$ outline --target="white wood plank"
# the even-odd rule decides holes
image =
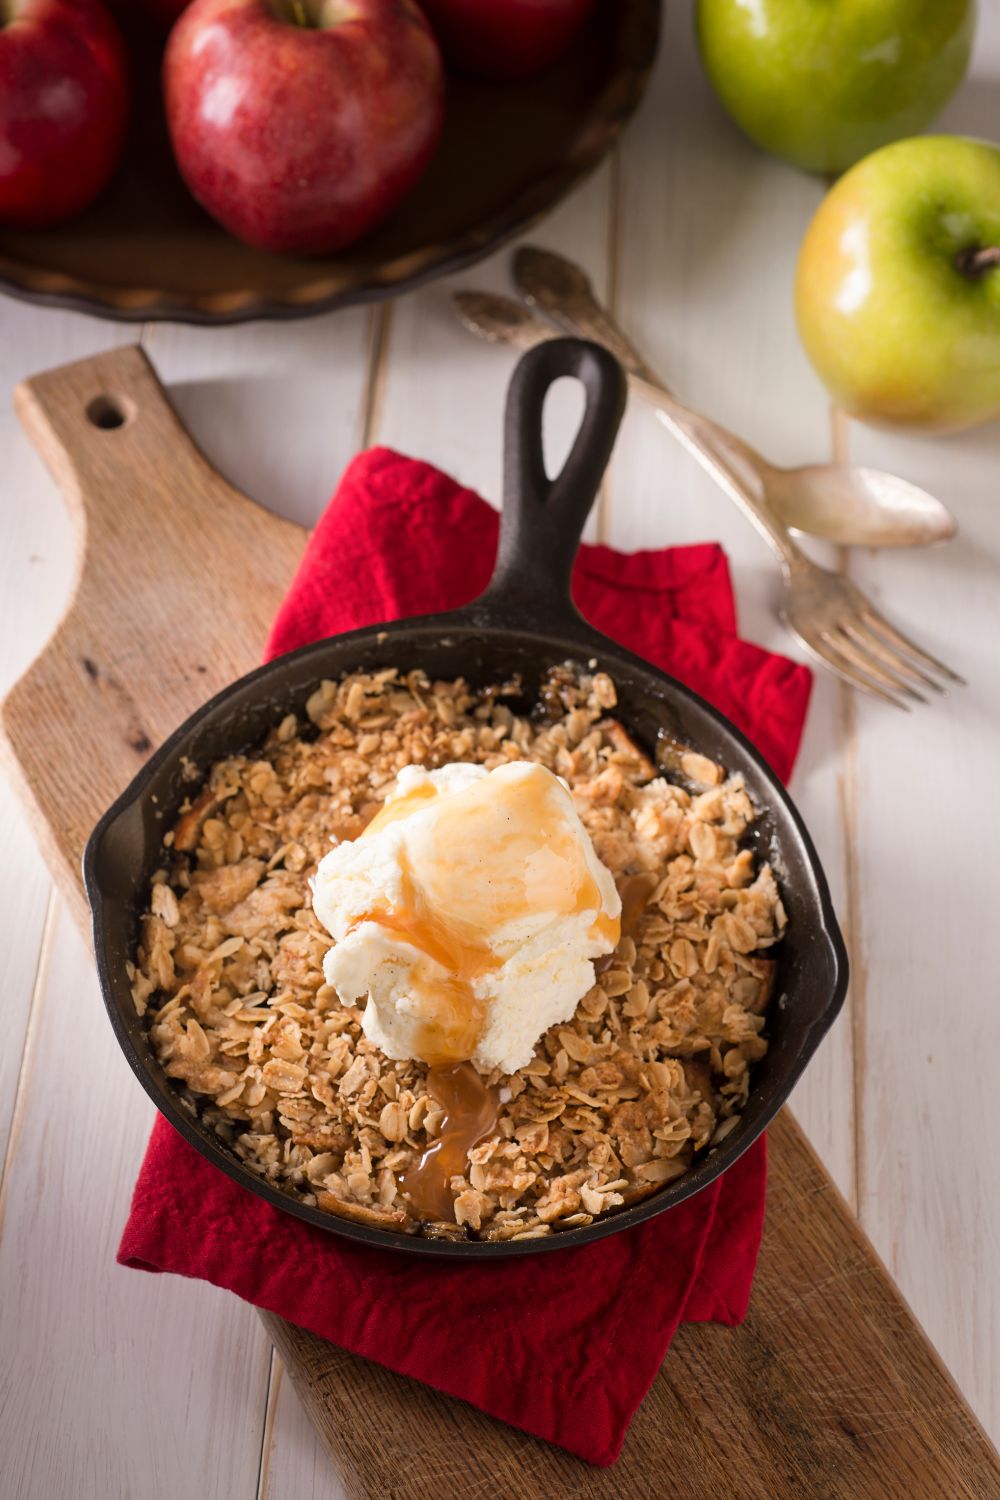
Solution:
[[[817,679],[804,739],[790,788],[815,842],[830,883],[835,908],[853,959],[851,872],[849,863],[850,797],[843,767],[848,750],[844,731],[846,690],[827,679]],[[855,988],[853,979],[843,1010],[791,1097],[791,1109],[848,1203],[857,1208],[856,1186],[857,1126],[854,1103],[855,1077],[853,1014]]]
[[[997,1257],[1000,1240],[1000,1097],[996,1091],[997,949],[994,854],[1000,829],[1000,717],[1000,512],[997,507],[1000,423],[946,439],[896,435],[852,425],[852,457],[902,472],[939,495],[957,513],[961,535],[942,549],[896,557],[865,555],[852,571],[890,619],[968,678],[970,686],[906,717],[858,701],[857,768],[859,901],[865,989],[861,1034],[860,1198],[862,1222],[989,1433],[1000,1440],[1000,1282]],[[940,122],[939,128],[996,139],[996,93],[1000,87],[1000,9],[983,5],[973,73]]]
[[[250,324],[226,330],[159,325],[148,328],[143,340],[182,418],[211,459],[235,485],[256,500],[287,517],[310,527],[327,503],[347,462],[362,442],[368,349],[372,315],[367,309],[350,309],[303,321]]]
[[[13,413],[11,401],[14,385],[27,376],[130,341],[137,333],[81,315],[48,311],[6,299],[0,305],[0,452],[3,456],[4,501],[0,511],[0,694],[4,693],[32,659],[61,616],[73,577],[74,553],[72,535],[61,500]]]
[[[262,1480],[259,1500],[347,1500],[346,1492],[276,1357],[276,1367],[272,1390],[272,1419],[262,1457]]]
[[[5,1042],[0,1049],[0,1172],[6,1158],[33,992],[42,962],[44,922],[51,886],[48,874],[26,822],[6,783],[0,778],[0,848],[4,853],[4,867],[0,875],[0,909],[4,913],[0,927],[0,994],[3,1006]]]
[[[393,304],[389,323],[386,366],[372,439],[435,464],[497,505],[501,494],[503,413],[506,388],[517,356],[511,351],[481,343],[460,326],[449,301],[456,290],[471,287],[513,293],[508,267],[515,247],[510,245],[462,274],[441,281]],[[599,290],[606,291],[609,276],[606,231],[611,169],[606,165],[522,241],[546,245],[579,259],[592,275]],[[558,382],[546,404],[545,447],[550,471],[560,466],[579,420],[583,396],[572,382]],[[594,537],[598,520],[594,516],[587,534]]]
[[[813,461],[830,455],[829,409],[797,343],[791,303],[792,278],[798,243],[822,190],[815,180],[762,156],[735,131],[710,92],[695,53],[689,12],[681,5],[664,12],[665,33],[650,92],[622,147],[617,311],[626,330],[681,397],[746,437],[776,462]],[[624,549],[720,539],[731,560],[742,632],[762,644],[795,656],[798,648],[776,619],[779,574],[770,552],[729,501],[666,433],[650,411],[633,402],[613,461],[608,512],[610,543]],[[840,914],[846,911],[845,861],[837,780],[842,733],[839,689],[828,679],[819,679],[793,789],[823,857]],[[852,1069],[849,1017],[839,1021],[794,1095],[794,1110],[838,1184],[850,1199],[853,1183]]]
[[[184,1494],[229,1500],[256,1493],[269,1348],[251,1309],[207,1285],[119,1269],[113,1259],[154,1110],[133,1079],[107,1022],[88,952],[64,911],[60,909],[9,1163],[0,1239],[0,1449],[3,1456],[3,1494],[16,1500],[105,1500],[108,1495],[165,1500]]]
[[[62,502],[17,421],[10,402],[13,386],[24,376],[124,341],[125,332],[82,316],[55,314],[10,301],[0,305],[0,447],[4,468],[4,502],[0,509],[0,696],[9,688],[41,647],[62,613],[73,573],[73,535]],[[41,959],[41,938],[50,889],[48,874],[25,821],[0,770],[0,919],[0,994],[3,998],[4,1043],[0,1050],[0,1166],[4,1160],[32,994]]]
[[[996,1092],[997,948],[995,853],[1000,826],[998,702],[1000,698],[1000,569],[997,565],[996,475],[1000,466],[1000,434],[996,427],[962,443],[894,440],[856,433],[851,451],[870,463],[902,469],[950,501],[962,521],[963,536],[940,555],[860,562],[854,574],[890,619],[969,678],[970,687],[907,717],[858,703],[857,766],[859,901],[863,974],[860,1208],[863,1224],[985,1425],[1000,1438],[1000,1287],[997,1276],[997,1246],[1000,1241],[1000,1100]]]

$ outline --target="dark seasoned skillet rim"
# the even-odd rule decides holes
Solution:
[[[548,702],[552,671],[570,674],[578,685],[585,670],[580,662],[568,661],[559,664],[541,679],[539,693],[529,694],[520,678],[497,684],[466,684],[479,704],[503,702],[518,716],[539,727],[558,722],[565,712],[564,705]],[[225,1116],[224,1111],[213,1120],[213,1099],[193,1096],[180,1079],[166,1079],[181,1108],[215,1136],[222,1147],[239,1166],[251,1166],[235,1151],[235,1144],[252,1124]],[[657,766],[658,775],[696,796],[705,787],[684,774],[682,770],[662,764],[664,756],[648,744],[638,746]],[[197,797],[207,784],[212,767],[194,768],[186,775],[181,802]],[[742,838],[739,846],[752,849],[757,866],[767,860],[769,852],[759,834],[756,819]],[[310,719],[304,707],[295,714],[297,739],[305,743],[314,743],[323,731]],[[251,744],[235,748],[231,753],[258,757],[280,721],[275,721]],[[138,942],[141,913],[148,909],[150,886],[147,879],[143,901],[138,903],[133,917],[132,952]],[[464,1243],[477,1235],[435,1233],[429,1237]],[[299,1194],[289,1185],[275,1184],[279,1192],[293,1201],[300,1201]],[[710,1144],[697,1148],[691,1169],[714,1149]],[[553,1234],[572,1233],[572,1228],[557,1220],[550,1226]],[[163,815],[163,821],[173,826],[180,810],[179,805]],[[149,1010],[142,1020],[147,1038],[153,1014]],[[676,759],[678,751],[697,747],[671,745],[671,756]],[[780,963],[781,942],[768,951]],[[767,1039],[770,1030],[766,1025],[760,1034]],[[780,994],[780,979],[775,985],[775,992]],[[622,1213],[624,1209],[613,1209],[610,1213]]]
[[[698,695],[582,625],[572,636],[526,635],[497,626],[475,607],[459,615],[432,616],[314,643],[254,671],[222,691],[169,737],[95,828],[84,855],[84,876],[94,915],[94,940],[103,994],[115,1032],[134,1072],[164,1115],[194,1147],[236,1181],[274,1205],[321,1228],[367,1244],[453,1258],[497,1258],[579,1246],[648,1219],[702,1190],[738,1159],[777,1113],[843,1002],[847,981],[846,955],[815,849],[787,793],[747,739]],[[399,1235],[342,1220],[302,1203],[255,1176],[180,1104],[142,1040],[123,967],[164,825],[191,785],[182,781],[180,763],[184,754],[201,766],[254,743],[286,712],[299,711],[318,679],[390,665],[434,667],[427,674],[442,679],[450,673],[437,664],[443,651],[460,666],[450,674],[475,682],[508,675],[494,665],[505,649],[517,653],[528,682],[549,664],[566,661],[607,671],[627,699],[630,683],[642,683],[659,710],[659,723],[733,771],[743,771],[752,797],[761,810],[760,837],[772,838],[793,879],[801,874],[805,884],[782,888],[788,905],[804,899],[813,914],[807,930],[791,908],[788,921],[807,942],[804,957],[820,968],[821,1005],[791,1031],[787,1023],[802,964],[797,961],[781,977],[773,1003],[777,1019],[767,1056],[756,1066],[754,1083],[737,1128],[685,1175],[640,1204],[548,1238],[520,1242],[442,1241]],[[138,879],[121,881],[122,840],[141,833],[149,847]],[[706,734],[690,735],[680,724],[691,716],[705,726]],[[625,711],[620,717],[641,742],[651,742]],[[108,930],[116,902],[120,913],[117,933]],[[272,693],[261,695],[259,689],[271,678]]]

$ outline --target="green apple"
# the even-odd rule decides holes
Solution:
[[[805,169],[826,174],[837,174],[883,144],[922,131],[934,118],[961,81],[968,63],[975,25],[975,0],[698,0],[697,34],[706,71],[726,110],[751,139],[766,150]]]
[[[807,230],[798,261],[795,294],[798,328],[808,356],[839,406],[863,421],[936,430],[957,430],[1000,416],[1000,146],[958,136],[924,136],[891,144],[872,154],[841,178],[825,197]]]

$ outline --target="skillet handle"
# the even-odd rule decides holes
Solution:
[[[624,411],[627,387],[624,372],[615,358],[598,344],[578,339],[562,338],[543,343],[526,353],[516,366],[508,391],[505,416],[503,504],[497,562],[482,603],[500,608],[509,624],[513,610],[525,623],[544,624],[577,616],[571,598],[571,573],[583,530],[602,480]],[[555,381],[567,375],[579,379],[586,389],[586,407],[573,447],[559,475],[549,480],[543,464],[542,417],[545,396]]]

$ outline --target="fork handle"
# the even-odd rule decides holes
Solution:
[[[726,455],[727,450],[753,464],[754,472],[763,480],[761,468],[753,461],[754,451],[713,422],[688,408],[654,384],[632,376],[655,408],[658,418],[743,512],[775,553],[786,576],[812,564],[794,539],[789,530],[768,505],[762,493],[749,484]]]

